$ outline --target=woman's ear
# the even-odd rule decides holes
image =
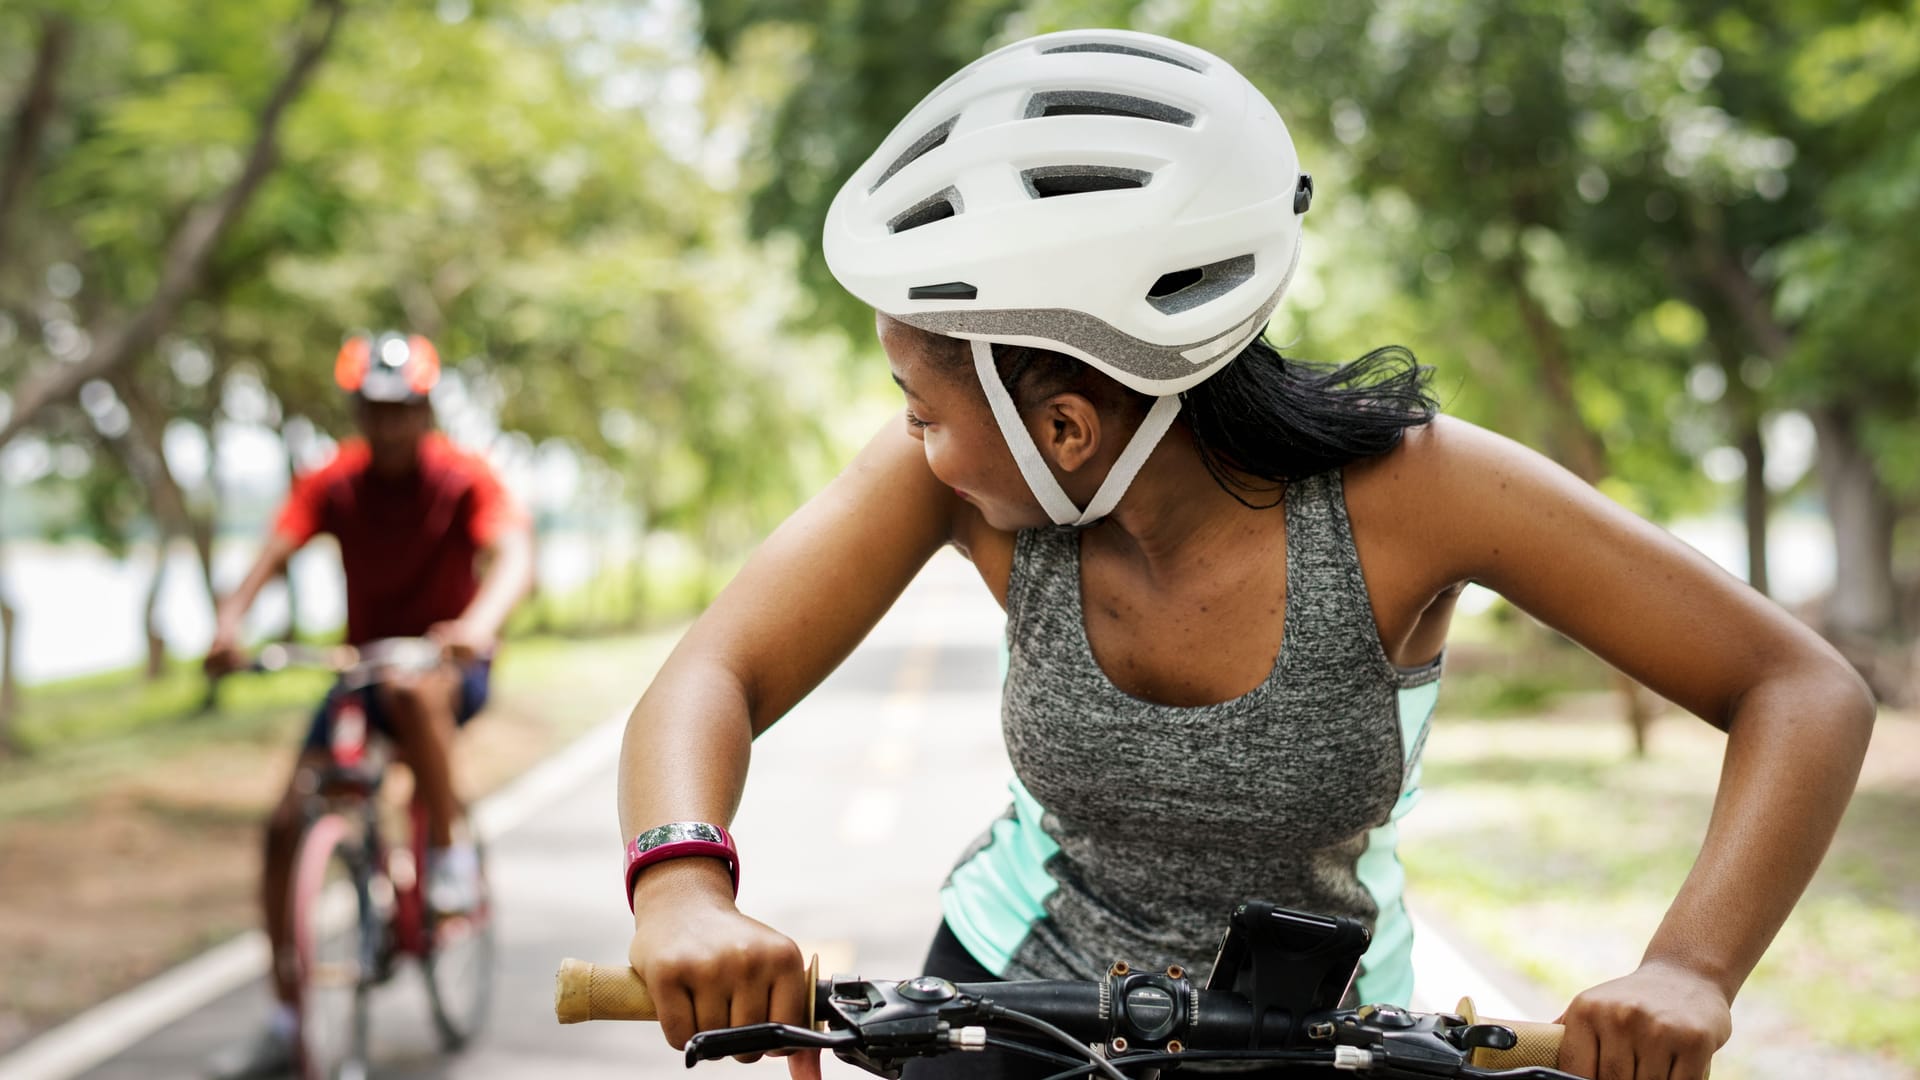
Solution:
[[[1102,435],[1101,419],[1097,409],[1087,397],[1076,393],[1059,393],[1048,399],[1029,413],[1027,421],[1037,447],[1062,472],[1073,473],[1091,461],[1099,451]]]

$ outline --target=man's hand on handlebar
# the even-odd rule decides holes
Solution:
[[[426,636],[440,644],[447,659],[464,666],[491,654],[498,643],[496,635],[466,619],[454,619],[435,624],[428,629]]]
[[[247,652],[237,644],[237,633],[223,627],[217,628],[203,663],[203,669],[209,677],[217,678],[245,668],[251,662]]]
[[[629,963],[642,977],[653,998],[664,1035],[671,1045],[681,1050],[697,1032],[769,1022],[805,1026],[812,990],[799,948],[793,941],[736,910],[726,864],[712,858],[681,858],[651,866],[639,874],[634,890],[635,928],[629,950]],[[796,1080],[817,1080],[820,1074],[816,1053],[796,1054],[789,1067]],[[760,1054],[742,1056],[742,1060],[756,1060]]]

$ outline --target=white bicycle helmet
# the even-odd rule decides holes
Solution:
[[[1000,48],[951,76],[914,108],[838,193],[827,214],[823,253],[840,284],[878,310],[925,331],[971,340],[984,389],[1030,486],[1057,524],[1085,524],[1109,511],[1178,411],[1178,394],[1209,377],[1242,351],[1267,321],[1295,271],[1311,189],[1283,120],[1263,95],[1224,60],[1192,46],[1150,34],[1105,29],[1051,33]],[[1047,469],[992,366],[990,342],[1044,347],[1077,357],[1136,391],[1161,398],[1089,507],[1074,508]]]

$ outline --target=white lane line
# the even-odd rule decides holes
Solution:
[[[219,997],[266,974],[269,949],[263,932],[251,931],[210,949],[34,1038],[0,1060],[0,1080],[66,1080],[96,1066]],[[628,711],[624,709],[473,807],[474,824],[483,838],[492,841],[513,830],[543,808],[570,792],[616,758]]]
[[[1451,1011],[1461,996],[1472,996],[1477,1013],[1490,1017],[1512,1020],[1549,1020],[1551,1016],[1541,1014],[1537,1004],[1527,1004],[1542,996],[1530,987],[1508,987],[1416,913],[1409,913],[1415,929],[1412,964],[1417,977],[1411,1007],[1420,1011]]]
[[[269,952],[265,935],[256,930],[219,945],[35,1038],[0,1061],[0,1078],[7,1080],[63,1080],[99,1064],[154,1031],[177,1020],[200,1005],[266,972]]]

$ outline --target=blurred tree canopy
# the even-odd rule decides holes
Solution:
[[[1913,629],[1902,610],[1896,527],[1920,515],[1920,259],[1920,4],[1890,0],[1835,5],[1779,0],[1738,7],[1684,0],[1618,0],[1575,6],[1540,0],[1263,0],[1251,3],[1088,0],[903,4],[878,0],[716,0],[703,5],[705,40],[725,58],[758,35],[800,33],[812,44],[783,107],[764,114],[752,221],[757,231],[815,241],[833,192],[903,114],[945,76],[994,46],[1049,29],[1109,25],[1168,34],[1220,53],[1261,86],[1286,116],[1318,185],[1306,265],[1273,331],[1350,355],[1392,338],[1437,364],[1449,409],[1535,444],[1636,510],[1662,516],[1701,508],[1718,497],[1699,464],[1712,453],[1736,452],[1756,585],[1764,589],[1768,508],[1765,425],[1785,413],[1805,413],[1818,433],[1818,485],[1837,537],[1839,578],[1826,610],[1826,629],[1870,670]],[[814,257],[806,279],[821,312],[857,333],[871,332]]]
[[[214,450],[234,423],[281,432],[288,462],[348,421],[328,361],[345,333],[401,325],[434,335],[455,373],[455,397],[526,443],[561,440],[589,463],[611,510],[724,549],[749,543],[827,458],[817,420],[839,388],[794,372],[870,346],[871,316],[834,285],[817,251],[824,211],[840,183],[924,92],[994,44],[1066,26],[1118,25],[1171,34],[1225,55],[1275,98],[1319,183],[1305,267],[1273,333],[1322,356],[1350,355],[1395,339],[1436,365],[1449,409],[1538,445],[1621,501],[1657,517],[1701,509],[1737,477],[1761,588],[1769,506],[1797,489],[1766,483],[1772,424],[1802,415],[1818,436],[1817,486],[1841,552],[1827,628],[1867,666],[1914,628],[1900,603],[1920,496],[1920,203],[1920,0],[1767,0],[1735,9],[1693,0],[1394,0],[1363,6],[1324,0],[962,0],[715,0],[699,5],[582,0],[277,0],[212,6],[181,0],[37,0],[0,9],[0,414],[11,470],[63,508],[56,519],[118,545],[147,522],[197,543],[205,572],[222,492],[212,469],[185,474],[167,447],[187,434]]]
[[[750,240],[737,193],[740,132],[780,89],[762,73],[732,71],[701,54],[689,11],[677,4],[535,0],[283,0],[209,5],[188,0],[33,0],[0,11],[0,448],[6,449],[9,517],[31,501],[40,528],[88,534],[120,553],[135,534],[191,537],[211,595],[213,534],[222,518],[220,472],[233,466],[235,426],[264,427],[282,436],[286,470],[350,430],[348,404],[331,383],[332,358],[344,336],[363,329],[406,328],[433,336],[453,376],[442,416],[483,418],[470,436],[504,432],[508,451],[559,442],[580,459],[592,528],[681,532],[704,559],[725,563],[786,512],[832,459],[823,417],[831,412],[837,339],[810,340],[785,328],[798,299],[792,249]],[[148,607],[151,616],[166,561],[160,544]]]

